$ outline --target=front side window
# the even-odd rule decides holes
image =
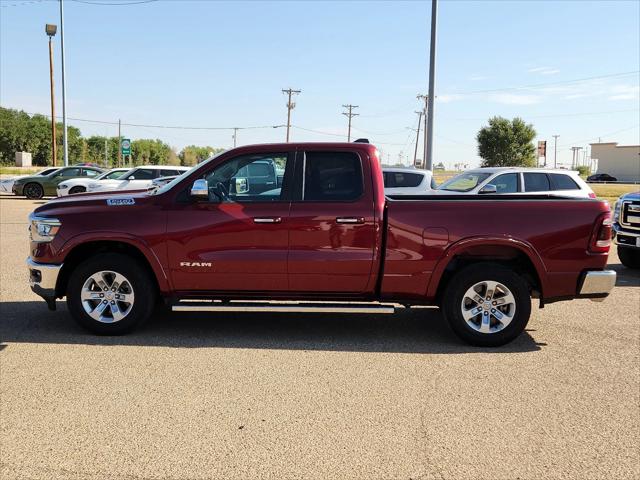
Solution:
[[[545,173],[524,173],[525,192],[544,192],[550,190],[550,185],[548,177]]]
[[[83,176],[93,177],[97,177],[101,173],[95,170],[87,169],[83,169]]]
[[[488,183],[495,184],[497,193],[518,193],[518,178],[519,174],[515,173],[506,174],[500,175],[493,180]]]
[[[102,175],[99,179],[116,179],[121,177],[127,172],[125,171],[112,171],[106,173]]]
[[[209,201],[236,202],[242,203],[255,202],[276,202],[282,200],[282,189],[278,184],[277,169],[285,170],[287,163],[287,153],[265,154],[247,155],[234,158],[217,167],[203,177],[207,180],[209,191]]]
[[[306,152],[304,160],[303,177],[303,201],[315,202],[313,201],[346,202],[353,201],[359,198],[363,192],[363,177],[361,164],[359,156],[353,153],[345,152]]]
[[[442,184],[438,189],[456,192],[467,192],[472,190],[489,177],[491,173],[477,172],[468,172],[456,176]]]

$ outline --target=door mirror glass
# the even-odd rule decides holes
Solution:
[[[208,200],[209,196],[208,182],[204,179],[198,179],[194,181],[194,182],[191,188],[190,193],[191,197],[204,200]]]
[[[491,184],[486,184],[485,186],[480,189],[479,194],[495,194],[497,193],[497,189],[495,185]]]

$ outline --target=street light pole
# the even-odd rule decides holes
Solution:
[[[554,168],[557,168],[557,138],[560,136],[558,135],[553,135],[554,141]]]
[[[428,107],[425,113],[427,116],[427,157],[425,160],[425,169],[432,170],[433,158],[432,159],[433,147],[433,125],[434,109],[435,87],[435,66],[436,44],[437,3],[437,0],[432,0],[431,23],[430,55],[429,78]]]
[[[61,53],[61,62],[62,84],[62,99],[63,121],[63,141],[64,161],[64,165],[68,166],[69,162],[68,155],[68,141],[67,130],[66,107],[66,92],[65,69],[64,31],[63,24],[64,11],[63,13],[63,0],[59,0],[60,12]]]
[[[49,48],[50,78],[51,115],[52,146],[52,166],[57,166],[57,152],[56,129],[55,104],[54,76],[53,59],[53,53],[52,38],[55,36],[57,29],[56,25],[46,24],[45,31],[49,38],[48,44]]]

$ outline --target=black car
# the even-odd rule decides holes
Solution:
[[[602,174],[595,174],[588,177],[587,178],[587,182],[616,182],[617,178],[605,173],[600,173]]]

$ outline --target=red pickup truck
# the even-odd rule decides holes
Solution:
[[[53,309],[57,298],[66,297],[69,311],[80,324],[99,334],[124,334],[148,318],[161,298],[175,311],[323,311],[389,313],[402,306],[439,305],[455,334],[475,345],[496,346],[510,341],[524,330],[530,315],[532,297],[545,303],[576,298],[604,299],[615,285],[616,273],[605,269],[611,240],[611,218],[608,204],[599,200],[555,198],[549,195],[503,196],[493,194],[473,196],[417,196],[385,197],[378,150],[368,143],[294,143],[250,146],[233,149],[206,161],[156,191],[83,194],[53,200],[37,208],[30,217],[31,244],[28,265],[31,286]]]

